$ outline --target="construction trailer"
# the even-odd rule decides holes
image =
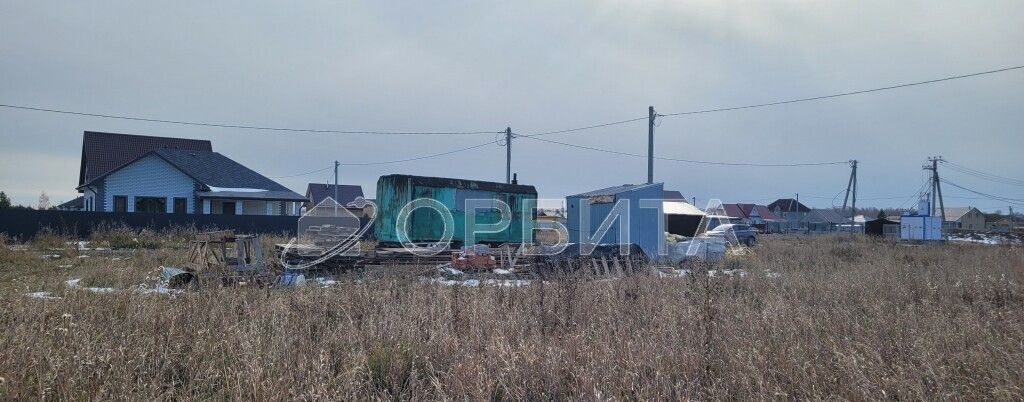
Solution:
[[[650,260],[657,260],[664,249],[665,239],[664,232],[665,222],[662,211],[663,183],[638,184],[628,184],[601,189],[566,197],[567,203],[567,225],[570,243],[629,244],[637,244]],[[604,235],[598,239],[590,240],[594,238],[602,224],[609,217],[614,218]],[[628,214],[628,227],[624,228],[624,236],[620,235],[624,214]],[[612,216],[615,211],[622,212],[619,217]]]
[[[427,199],[435,201],[449,210],[452,215],[453,231],[452,244],[463,245],[466,239],[466,220],[472,217],[478,225],[499,223],[502,215],[498,209],[485,207],[469,211],[465,200],[492,200],[491,207],[496,207],[500,201],[508,205],[511,213],[511,223],[503,230],[491,233],[475,233],[475,243],[491,244],[516,243],[531,244],[533,240],[533,226],[537,197],[535,186],[449,178],[428,177],[396,174],[381,176],[377,183],[376,203],[379,209],[373,231],[378,242],[395,244],[400,243],[398,224],[402,209],[417,199]],[[432,208],[422,207],[412,211],[404,228],[408,236],[407,240],[416,243],[434,243],[444,238],[446,218]]]

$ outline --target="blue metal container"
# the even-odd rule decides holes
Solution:
[[[616,186],[575,195],[567,196],[567,224],[570,243],[586,243],[586,238],[594,238],[602,223],[615,211],[616,205],[620,205],[618,212],[629,215],[629,221],[625,231],[625,236],[619,235],[623,220],[619,218],[614,220],[605,235],[595,241],[601,244],[617,244],[632,243],[638,245],[651,260],[658,260],[664,247],[664,222],[660,207],[663,199],[663,183],[628,185]],[[583,203],[587,204],[589,222],[583,222]]]
[[[477,233],[474,238],[476,243],[532,243],[534,211],[536,205],[537,193],[534,186],[458,179],[400,175],[389,175],[378,178],[376,201],[379,209],[374,230],[377,240],[384,243],[400,243],[397,227],[399,213],[403,207],[415,199],[424,198],[434,200],[443,205],[451,212],[454,224],[452,241],[462,245],[466,239],[465,225],[468,215],[465,200],[470,199],[499,200],[509,205],[511,213],[511,222],[505,230],[494,233]],[[443,239],[445,220],[439,213],[427,208],[420,208],[411,213],[407,227],[410,241],[418,243],[425,242],[434,242]],[[474,214],[476,223],[483,225],[500,222],[500,212],[493,209],[477,209]]]

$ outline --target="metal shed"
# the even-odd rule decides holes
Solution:
[[[593,237],[604,220],[610,216],[618,201],[628,201],[628,205],[623,204],[622,208],[629,213],[629,226],[625,232],[627,237],[623,238],[619,236],[621,219],[616,219],[602,238],[597,241],[602,244],[614,244],[631,243],[636,244],[654,261],[660,256],[659,250],[664,250],[664,221],[662,213],[659,209],[663,200],[663,183],[633,185],[629,184],[601,189],[566,197],[567,203],[567,225],[570,243],[581,243],[581,239]],[[583,209],[587,209],[589,221],[584,226]],[[642,206],[641,200],[651,200]]]
[[[376,201],[379,209],[374,231],[378,241],[388,243],[400,243],[397,227],[399,213],[404,206],[415,199],[424,198],[435,200],[450,210],[454,221],[454,233],[452,241],[457,244],[463,244],[466,238],[465,227],[467,216],[465,200],[472,199],[501,200],[510,206],[512,222],[504,231],[494,233],[476,233],[476,242],[489,243],[532,243],[534,210],[538,193],[534,186],[449,178],[397,175],[381,176],[377,183]],[[409,240],[416,242],[434,242],[442,239],[444,232],[444,219],[439,213],[427,208],[420,208],[411,213],[408,228]],[[479,225],[500,222],[500,211],[493,209],[477,209],[474,218]]]

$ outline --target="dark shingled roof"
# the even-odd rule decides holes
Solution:
[[[209,140],[161,137],[85,131],[83,137],[82,155],[80,169],[79,185],[85,184],[150,152],[157,149],[176,149],[211,152],[212,146]]]
[[[318,205],[327,197],[335,198],[335,185],[331,184],[317,183],[308,183],[307,187],[306,196],[309,198],[312,205]],[[353,185],[339,184],[337,194],[338,199],[336,200],[340,205],[344,206],[353,201],[358,197],[364,196],[361,186],[357,185]]]
[[[303,201],[307,199],[266,177],[234,161],[219,153],[162,148],[154,150],[135,159],[137,160],[150,155],[156,155],[207,188],[197,194],[205,197]],[[92,180],[98,180],[115,171],[134,162],[131,161],[103,175]],[[233,189],[256,189],[267,190],[263,192],[241,191],[230,191]],[[213,192],[209,187],[218,187],[226,190]]]
[[[84,208],[84,196],[79,196],[71,200],[61,204],[57,206],[57,209],[62,210],[80,210]]]
[[[158,155],[185,173],[206,186],[217,187],[262,189],[272,191],[292,191],[278,183],[254,171],[217,152],[201,152],[171,149],[157,149],[152,152]]]
[[[810,212],[811,209],[794,199],[790,198],[783,199],[779,199],[773,202],[766,207],[773,211],[777,208],[784,212]]]
[[[681,200],[686,201],[686,199],[679,191],[671,190],[663,190],[663,194],[662,198],[665,200]]]

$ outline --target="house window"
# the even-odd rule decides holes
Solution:
[[[126,212],[127,202],[127,196],[113,196],[113,212]]]
[[[187,213],[187,198],[174,198],[174,214],[183,214]]]
[[[160,197],[136,197],[135,202],[135,212],[160,213],[166,213],[167,210],[166,205],[166,198]]]
[[[236,203],[234,202],[223,202],[222,205],[222,214],[227,215],[235,215],[235,208]]]

